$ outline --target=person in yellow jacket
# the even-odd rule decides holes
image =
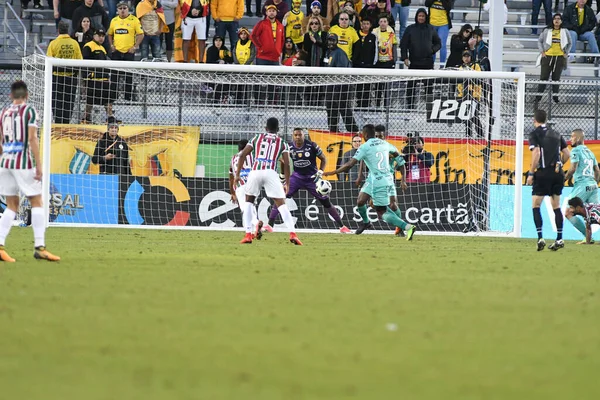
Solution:
[[[53,94],[52,99],[52,106],[54,122],[61,124],[66,124],[70,123],[77,86],[76,72],[71,69],[62,68],[58,68],[53,72],[52,87]],[[78,42],[73,39],[69,36],[70,23],[61,20],[58,27],[59,36],[50,42],[47,51],[47,56],[56,58],[67,59],[82,59],[82,54]]]
[[[238,40],[232,50],[234,64],[245,65],[253,65],[256,54],[256,50],[254,45],[250,39],[250,34],[247,28],[241,27],[238,32]],[[236,102],[243,105],[251,96],[252,85],[234,85],[236,86],[231,90],[236,92]]]
[[[210,8],[212,16],[215,22],[215,35],[225,38],[226,33],[229,35],[230,47],[232,50],[235,46],[239,20],[243,17],[244,9],[244,0],[211,0]]]
[[[476,78],[465,80],[457,85],[457,98],[461,104],[460,109],[463,109],[463,102],[470,101],[470,105],[466,108],[467,111],[466,128],[468,136],[484,137],[484,128],[480,116],[483,110],[488,104],[485,98],[481,80]],[[471,63],[472,54],[470,50],[464,50],[462,54],[462,59],[463,63],[458,70],[482,72],[479,63]]]
[[[291,38],[293,42],[296,46],[300,46],[303,42],[304,36],[302,22],[304,19],[304,14],[300,8],[302,4],[301,0],[292,0],[292,10],[287,12],[284,17],[282,22],[285,28],[285,38]]]

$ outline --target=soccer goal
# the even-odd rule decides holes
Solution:
[[[353,154],[353,147],[361,144],[356,136],[365,124],[383,125],[387,140],[406,156],[408,189],[403,192],[398,183],[398,203],[405,220],[418,226],[419,231],[440,234],[487,234],[520,236],[523,174],[524,73],[390,69],[352,69],[297,67],[262,67],[254,66],[64,60],[34,55],[23,60],[23,77],[30,89],[30,101],[43,117],[42,144],[45,196],[51,225],[72,226],[151,227],[229,229],[242,227],[239,209],[230,201],[229,166],[241,140],[263,131],[267,118],[278,117],[281,135],[291,142],[293,128],[304,128],[306,137],[318,144],[327,158],[326,170],[333,170]],[[337,232],[333,220],[309,193],[301,191],[288,203],[300,231]],[[359,189],[355,182],[358,172],[354,170],[333,177],[331,199],[346,226],[354,229],[360,219],[355,206]],[[111,113],[120,123],[118,134],[122,140],[107,139],[107,116]],[[266,221],[271,204],[263,197],[258,199],[259,218]],[[116,170],[105,163],[108,152],[124,161]],[[370,212],[376,231],[388,232],[391,228]],[[274,227],[283,229],[280,219]]]

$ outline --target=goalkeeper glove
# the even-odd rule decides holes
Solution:
[[[279,178],[282,184],[285,184],[286,180],[285,178],[285,174],[281,173],[279,173]]]
[[[321,180],[324,172],[322,170],[318,170],[316,174],[312,175],[311,178],[313,178],[315,182],[318,182],[316,181]]]

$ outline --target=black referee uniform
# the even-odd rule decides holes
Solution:
[[[567,148],[567,143],[558,133],[544,125],[538,127],[530,133],[529,142],[529,149],[532,150],[538,146],[540,150],[540,160],[534,175],[534,179],[532,189],[532,196],[560,196],[564,185],[564,173],[562,169],[561,154],[562,150]]]

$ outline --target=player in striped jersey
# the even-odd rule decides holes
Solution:
[[[12,262],[16,261],[6,253],[4,245],[19,206],[19,190],[27,197],[31,205],[31,216],[35,242],[34,258],[58,262],[60,258],[48,252],[45,247],[45,214],[42,203],[42,173],[40,161],[39,145],[37,133],[38,129],[37,114],[34,108],[26,103],[28,92],[26,84],[22,81],[15,81],[11,87],[11,98],[13,102],[2,110],[0,117],[0,195],[5,195],[7,206],[0,220],[0,261]]]
[[[584,217],[585,223],[585,234],[586,238],[585,240],[585,244],[592,244],[592,234],[591,225],[596,224],[600,224],[600,204],[584,204],[583,200],[579,197],[575,197],[568,200],[569,210],[573,215]]]
[[[267,120],[266,133],[258,134],[249,142],[241,152],[238,161],[235,175],[234,184],[242,181],[241,175],[247,155],[252,155],[252,166],[245,185],[246,191],[246,201],[243,212],[244,226],[246,234],[241,243],[252,243],[252,215],[256,215],[256,209],[254,203],[262,188],[264,188],[267,196],[272,199],[279,210],[286,225],[290,232],[290,242],[296,245],[302,245],[295,232],[294,220],[285,202],[285,192],[276,170],[279,159],[283,160],[285,180],[288,187],[290,178],[289,157],[289,147],[277,133],[279,129],[279,120],[272,117]],[[262,227],[262,221],[258,221],[256,232],[259,232]]]

